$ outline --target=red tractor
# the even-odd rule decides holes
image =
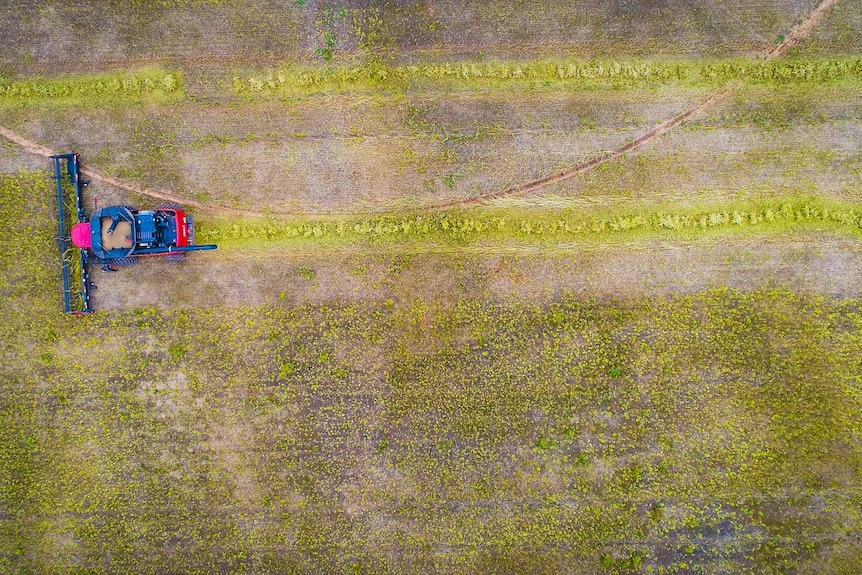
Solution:
[[[217,249],[216,245],[195,245],[193,218],[177,207],[167,207],[154,210],[137,210],[122,206],[111,206],[99,209],[86,218],[81,199],[82,189],[89,183],[81,178],[78,154],[70,153],[53,156],[59,206],[59,241],[62,258],[65,312],[70,313],[92,313],[89,291],[94,287],[89,278],[89,266],[93,263],[101,264],[104,271],[116,271],[115,265],[136,263],[139,256],[163,256],[172,260],[182,259],[185,252]],[[69,180],[73,185],[77,222],[72,226],[71,235],[67,235],[64,210],[65,206],[61,169],[63,159]],[[70,238],[73,247],[78,248],[81,274],[80,310],[73,304],[69,265],[73,262],[67,256],[67,242]]]

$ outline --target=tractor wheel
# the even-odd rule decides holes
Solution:
[[[110,260],[110,264],[115,265],[121,266],[130,265],[135,265],[139,263],[139,259],[135,257],[125,257],[123,258],[114,258]]]
[[[178,262],[183,262],[185,259],[185,253],[172,253],[165,256],[165,261],[177,263]]]
[[[168,203],[160,206],[155,209],[159,210],[183,210],[183,206],[179,204],[172,202]]]

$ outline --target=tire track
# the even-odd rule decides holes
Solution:
[[[49,157],[55,153],[53,151],[38,144],[26,139],[5,127],[0,126],[0,134],[10,141],[27,151],[33,154]]]
[[[218,214],[231,215],[242,215],[260,217],[267,215],[260,212],[215,204],[207,204],[162,190],[144,187],[114,177],[92,168],[82,168],[81,172],[86,176],[134,193],[183,205]]]
[[[610,151],[604,152],[600,155],[576,166],[527,183],[512,187],[493,193],[462,200],[455,200],[435,205],[425,209],[429,211],[459,207],[467,207],[488,201],[530,193],[551,184],[565,180],[586,172],[600,165],[618,157],[630,151],[640,148],[652,140],[685,123],[693,116],[705,110],[728,96],[731,91],[728,87],[713,94],[702,103],[686,110],[652,129],[638,138]]]
[[[166,191],[147,187],[113,177],[99,170],[87,167],[81,167],[81,173],[89,178],[100,181],[130,192],[207,211],[228,215],[240,215],[263,216],[264,214],[251,210],[247,210],[214,204],[207,204]],[[5,127],[0,126],[0,134],[26,151],[31,153],[49,158],[57,153],[56,152],[25,138]]]
[[[731,84],[714,93],[701,103],[688,109],[665,121],[636,139],[571,168],[522,184],[499,191],[463,199],[458,199],[419,208],[415,211],[427,212],[472,206],[502,198],[522,195],[534,192],[548,185],[572,178],[631,151],[637,150],[651,141],[684,124],[695,115],[705,111],[728,96],[734,88]],[[150,188],[119,179],[92,168],[82,168],[82,172],[91,178],[137,194],[189,206],[216,214],[264,217],[273,215],[342,216],[392,213],[399,210],[389,209],[339,213],[302,210],[287,211],[283,210],[270,210],[266,213],[257,211],[201,202],[158,189]],[[783,41],[763,54],[765,61],[772,61],[784,55],[810,34],[813,29],[839,0],[824,0],[811,11],[799,25],[795,25]],[[29,152],[47,157],[52,156],[54,152],[13,132],[0,125],[0,134]]]

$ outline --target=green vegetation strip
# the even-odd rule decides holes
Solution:
[[[330,66],[289,65],[279,70],[236,75],[232,79],[232,93],[254,98],[364,91],[398,90],[411,88],[448,90],[517,87],[550,87],[591,90],[672,84],[676,86],[713,87],[734,79],[753,85],[815,85],[846,82],[857,83],[862,77],[862,57],[833,57],[809,59],[790,59],[769,63],[752,59],[713,60],[706,63],[684,60],[676,61],[556,60],[429,63],[391,66],[374,58],[360,65]],[[171,102],[183,97],[183,78],[180,72],[151,67],[145,69],[53,78],[11,78],[0,76],[0,109],[38,106],[61,107],[150,102]]]
[[[852,57],[810,59],[788,59],[770,63],[754,59],[719,60],[708,62],[683,61],[547,60],[516,62],[471,62],[388,65],[375,60],[357,66],[312,66],[290,65],[279,70],[233,76],[233,91],[247,96],[266,95],[305,95],[315,93],[366,91],[415,87],[470,88],[517,86],[521,85],[595,89],[670,83],[695,86],[702,85],[712,86],[734,80],[757,84],[789,84],[833,82],[845,80],[856,81],[862,79],[862,58]]]
[[[182,97],[182,75],[176,71],[167,71],[157,68],[147,68],[142,70],[86,75],[77,75],[59,78],[38,78],[10,79],[0,76],[0,108],[40,106],[77,106],[88,107],[110,103],[128,103],[173,101]]]
[[[207,219],[198,224],[198,239],[202,242],[217,242],[226,248],[246,249],[285,246],[325,246],[358,244],[395,245],[404,248],[426,244],[429,248],[513,242],[536,244],[548,244],[574,242],[599,243],[606,241],[647,241],[657,239],[693,239],[731,234],[759,234],[782,233],[814,229],[862,236],[862,210],[854,205],[811,198],[740,203],[683,209],[652,207],[640,212],[627,212],[612,208],[578,211],[571,209],[552,211],[521,209],[478,209],[443,213],[394,215],[385,217],[272,220]]]

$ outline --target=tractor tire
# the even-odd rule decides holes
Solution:
[[[183,262],[185,259],[185,253],[171,253],[164,257],[165,261],[174,263]]]
[[[123,258],[114,258],[110,260],[110,264],[119,266],[134,265],[140,263],[138,258],[134,257],[125,257]]]
[[[160,206],[155,209],[159,210],[183,210],[183,206],[179,204],[172,202],[168,203]]]

